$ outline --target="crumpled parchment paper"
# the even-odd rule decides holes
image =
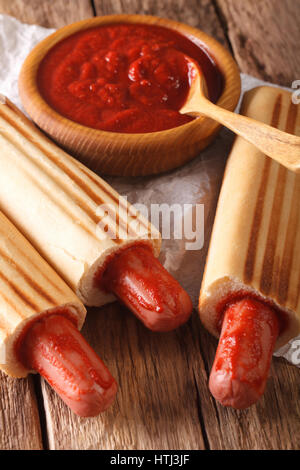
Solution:
[[[198,296],[215,208],[222,179],[224,167],[234,138],[233,134],[224,128],[211,146],[204,151],[190,163],[179,169],[160,176],[135,178],[120,178],[106,177],[109,183],[132,203],[144,203],[148,208],[152,204],[192,204],[204,204],[204,213],[201,224],[204,237],[204,247],[199,250],[186,250],[186,240],[174,239],[164,239],[160,258],[164,265],[178,280],[186,289],[191,296],[194,306],[197,307]],[[36,44],[54,31],[40,26],[24,24],[12,17],[0,14],[0,92],[6,96],[22,109],[18,91],[18,77],[21,66],[28,53]],[[284,357],[300,368],[300,335],[278,351],[275,355]],[[242,73],[242,92],[267,83]]]

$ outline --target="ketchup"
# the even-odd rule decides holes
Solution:
[[[173,30],[164,27],[142,24],[111,24],[81,31],[61,41],[50,50],[42,61],[38,71],[38,86],[41,94],[49,105],[62,115],[78,123],[97,129],[114,132],[141,133],[165,130],[187,123],[194,118],[178,113],[185,101],[189,87],[188,67],[184,55],[188,55],[198,63],[207,81],[209,97],[215,102],[221,94],[223,84],[221,74],[213,60],[206,51],[184,36]]]

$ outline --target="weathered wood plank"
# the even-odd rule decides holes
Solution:
[[[33,381],[32,377],[20,380],[11,378],[0,372],[0,450],[39,450],[43,448],[38,410],[33,387]]]
[[[21,380],[10,379],[1,373],[0,398],[0,449],[43,449],[39,418],[32,378]],[[14,1],[0,0],[0,13],[8,14],[16,17],[24,22],[35,23],[48,27],[60,27],[67,23],[88,17],[94,15],[89,0],[54,0],[51,2],[40,2],[39,0],[21,1]]]
[[[38,24],[45,27],[58,28],[70,23],[93,16],[93,10],[90,0],[53,0],[49,1],[31,0],[15,0],[11,1],[7,0],[0,0],[0,13],[13,16],[26,23],[34,24]]]
[[[300,439],[300,370],[281,359],[274,358],[267,387],[264,396],[259,403],[246,410],[239,411],[223,407],[215,402],[209,393],[207,382],[214,358],[217,345],[217,340],[210,335],[204,328],[200,327],[195,319],[192,325],[194,331],[196,347],[192,350],[193,358],[193,366],[198,393],[201,398],[200,405],[200,414],[202,418],[206,441],[210,449],[223,450],[250,450],[254,449],[273,450],[288,450],[299,449]],[[210,212],[207,216],[205,236],[206,244],[199,254],[199,280],[202,276],[205,258],[215,211],[212,201],[204,201],[206,210],[210,208]],[[206,382],[203,374],[197,374],[197,350],[201,354],[206,372]],[[218,183],[212,179],[212,198],[217,192]],[[216,172],[217,179],[221,170]]]
[[[45,397],[49,436],[49,445],[52,449],[204,449],[204,444],[201,429],[197,414],[197,395],[193,380],[193,375],[188,372],[189,366],[187,350],[183,350],[180,339],[186,337],[191,350],[193,343],[190,326],[185,326],[179,332],[164,334],[154,334],[147,330],[128,311],[114,304],[107,307],[90,311],[84,332],[90,343],[104,360],[117,380],[119,385],[117,400],[112,408],[98,417],[90,419],[81,419],[72,414],[50,389],[47,384],[43,383],[43,392]]]
[[[299,19],[300,15],[300,2],[293,0],[265,0],[261,1],[245,0],[216,0],[219,8],[224,16],[227,26],[228,36],[231,42],[235,57],[242,71],[275,83],[291,87],[292,81],[300,78],[300,63],[297,59],[300,37]]]
[[[300,441],[300,408],[299,404],[300,392],[299,382],[300,378],[300,371],[282,359],[274,358],[272,366],[270,376],[264,396],[259,403],[246,410],[240,411],[222,407],[214,402],[218,425],[221,432],[221,439],[220,433],[216,431],[215,422],[203,406],[202,410],[203,420],[211,449],[217,449],[250,450],[254,449],[271,450],[294,450],[299,449]],[[207,370],[211,369],[217,344],[216,340],[211,338],[207,332],[202,331],[199,340],[201,344]],[[202,383],[198,388],[201,394]]]
[[[209,0],[166,0],[162,1],[158,0],[113,0],[94,0],[95,8],[97,15],[110,14],[145,14],[159,16],[183,22],[195,27],[199,28],[218,39],[223,45],[227,44],[223,30],[214,8],[213,3]]]
[[[9,378],[2,373],[0,376],[0,449],[43,449],[41,434],[39,416],[33,384],[33,379],[19,380]],[[93,11],[91,5],[90,0],[54,0],[50,2],[41,2],[38,0],[31,0],[27,1],[17,0],[12,1],[0,0],[0,13],[6,14],[14,16],[24,22],[39,24],[46,27],[59,27],[71,22],[89,17],[93,15]]]

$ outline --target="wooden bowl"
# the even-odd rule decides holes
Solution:
[[[210,143],[220,128],[219,124],[205,117],[201,117],[186,124],[167,130],[141,134],[133,134],[110,132],[94,129],[77,123],[65,118],[48,105],[39,92],[37,84],[37,74],[40,62],[51,48],[61,40],[79,31],[105,24],[120,23],[139,23],[163,26],[175,30],[184,35],[197,44],[204,47],[214,59],[224,79],[224,89],[216,104],[233,112],[237,104],[240,94],[240,75],[236,64],[226,49],[214,39],[203,32],[187,25],[170,20],[151,16],[139,15],[111,15],[84,20],[64,27],[48,37],[37,45],[28,56],[23,65],[19,79],[19,88],[21,99],[26,110],[36,124],[65,149],[82,162],[94,170],[106,175],[131,176],[155,174],[179,167],[193,158]]]

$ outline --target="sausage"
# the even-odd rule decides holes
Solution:
[[[272,308],[259,301],[248,298],[231,303],[225,313],[219,343],[209,381],[209,387],[212,394],[222,405],[240,409],[246,408],[257,402],[263,393],[266,385],[272,356],[279,331],[279,324],[277,316]]]
[[[21,347],[24,363],[27,367],[40,373],[68,406],[79,416],[90,417],[97,415],[111,405],[114,400],[117,389],[116,382],[102,361],[92,349],[72,322],[67,318],[61,315],[54,314],[42,318],[34,323],[27,332]]]
[[[153,255],[150,249],[144,246],[133,246],[123,251],[111,260],[103,276],[102,281],[105,289],[113,293],[150,329],[154,331],[169,331],[177,327],[187,321],[192,311],[192,303],[190,297],[180,285],[168,272]]]

